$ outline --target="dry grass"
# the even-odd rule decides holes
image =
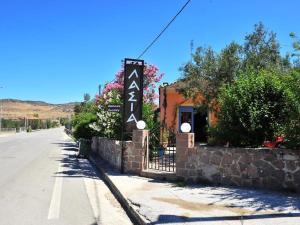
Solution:
[[[22,119],[26,117],[30,119],[49,119],[66,118],[72,114],[75,103],[59,104],[50,104],[42,102],[21,101],[17,100],[4,100],[2,101],[3,107],[3,112],[2,114],[4,119]]]

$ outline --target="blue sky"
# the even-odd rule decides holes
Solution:
[[[114,75],[120,68],[122,59],[126,57],[136,58],[175,14],[186,0],[54,0],[49,1],[33,0],[1,0],[0,5],[0,86],[5,86],[0,91],[0,98],[14,98],[26,100],[40,100],[55,103],[59,103],[82,100],[83,93],[88,93],[93,96],[97,91],[97,86],[113,79]],[[243,43],[244,35],[252,31],[255,23],[262,21],[269,30],[275,31],[282,46],[282,52],[291,51],[289,33],[293,31],[300,35],[300,25],[299,0],[240,0],[193,0],[184,11],[143,58],[148,63],[156,64],[165,74],[163,81],[172,82],[180,76],[179,67],[190,59],[190,41],[194,40],[194,46],[211,46],[218,51],[232,41]]]

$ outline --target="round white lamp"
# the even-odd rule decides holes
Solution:
[[[185,133],[189,133],[191,130],[191,125],[188,123],[182,123],[181,127],[180,127],[182,132]]]
[[[143,120],[139,120],[141,121],[138,121],[136,125],[139,130],[141,130],[145,129],[146,125],[146,124]]]

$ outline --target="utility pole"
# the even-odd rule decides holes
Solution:
[[[28,125],[28,115],[30,114],[26,114],[25,117],[25,129],[27,133]]]
[[[101,96],[101,92],[102,92],[101,88],[101,84],[98,86],[99,96]]]

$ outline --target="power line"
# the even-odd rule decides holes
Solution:
[[[181,8],[177,13],[164,28],[156,37],[145,49],[138,57],[137,59],[140,59],[153,45],[161,36],[175,20],[186,7],[191,1],[192,0],[188,0]],[[190,44],[191,52],[191,56],[194,48],[194,44],[193,40],[191,40]],[[284,44],[280,44],[281,46],[288,47],[293,47],[290,45]],[[112,83],[116,81],[116,78],[115,78],[109,82],[106,83]]]
[[[188,0],[181,8],[177,13],[164,28],[157,36],[145,49],[139,56],[137,59],[140,59],[150,48],[160,37],[167,29],[179,15],[185,8],[190,2],[192,0]],[[107,83],[111,83],[116,81],[116,78],[115,78],[109,82]]]
[[[188,0],[181,8],[177,13],[171,20],[163,29],[156,37],[145,49],[139,56],[138,59],[140,59],[150,48],[160,37],[167,29],[179,15],[190,2],[192,0]]]

